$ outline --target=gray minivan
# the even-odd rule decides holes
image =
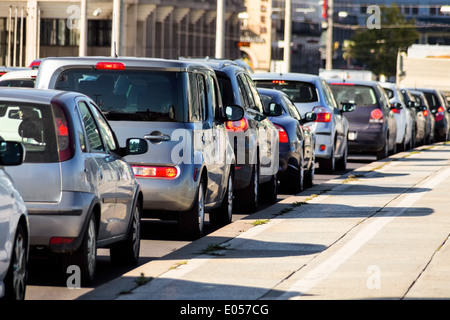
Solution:
[[[209,67],[198,63],[159,59],[141,58],[87,57],[68,57],[63,58],[46,58],[41,63],[35,86],[42,89],[54,88],[81,92],[88,95],[98,104],[116,133],[122,146],[128,137],[138,137],[146,139],[149,145],[149,151],[143,155],[126,157],[140,183],[144,196],[143,208],[145,217],[153,217],[165,219],[178,219],[180,230],[183,234],[192,237],[197,237],[203,235],[205,212],[210,212],[210,221],[214,224],[222,225],[230,222],[233,208],[233,179],[235,158],[224,123],[228,121],[239,121],[243,115],[243,109],[237,106],[222,106],[218,84],[214,71]]]

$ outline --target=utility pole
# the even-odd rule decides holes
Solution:
[[[326,44],[326,62],[325,69],[327,70],[331,70],[332,68],[333,48],[333,0],[328,0],[327,11],[327,23]]]
[[[113,10],[112,27],[111,56],[116,57],[114,56],[119,56],[121,53],[121,0],[114,0],[113,3]]]
[[[285,19],[284,42],[284,51],[283,55],[284,65],[284,72],[288,73],[289,71],[290,73],[291,59],[291,49],[290,47],[292,35],[292,11],[291,0],[286,0],[285,9]]]
[[[217,0],[216,27],[216,31],[215,54],[215,58],[219,59],[223,59],[225,54],[224,53],[225,41],[224,37],[225,31],[225,0]]]

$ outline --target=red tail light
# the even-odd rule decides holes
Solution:
[[[166,166],[142,166],[132,165],[132,168],[134,173],[136,177],[151,178],[173,179],[179,176],[179,172],[177,168],[178,167]]]
[[[245,117],[238,121],[227,121],[225,125],[226,125],[227,130],[234,131],[246,131],[248,128],[248,121]]]
[[[380,109],[373,109],[371,112],[369,122],[376,123],[383,123],[384,119],[382,110]]]
[[[57,140],[59,154],[59,158],[60,162],[68,160],[72,158],[74,154],[74,149],[67,120],[63,110],[60,106],[56,104],[52,104],[53,111],[54,117],[54,121],[56,130]]]
[[[289,138],[287,133],[283,127],[279,125],[275,124],[273,125],[277,128],[279,135],[279,143],[289,143]]]
[[[428,110],[424,110],[423,112],[423,116],[426,117],[428,116]]]
[[[96,69],[99,70],[125,70],[125,66],[123,63],[119,62],[98,62],[96,65]]]
[[[438,121],[442,120],[444,117],[444,109],[441,105],[437,110],[436,114],[435,115],[435,120]]]
[[[324,108],[319,106],[313,108],[313,112],[317,115],[315,123],[316,122],[330,122],[332,118],[332,114],[326,111],[328,110]]]

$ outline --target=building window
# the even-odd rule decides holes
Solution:
[[[68,28],[67,23],[67,19],[41,19],[40,26],[40,44],[44,46],[79,46],[79,30],[76,28]]]
[[[88,46],[111,46],[112,24],[112,20],[88,20]]]

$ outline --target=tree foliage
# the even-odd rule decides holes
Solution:
[[[396,74],[396,70],[397,54],[398,50],[405,50],[419,39],[419,34],[416,29],[414,20],[407,20],[405,16],[401,14],[400,10],[394,3],[391,7],[381,6],[381,29],[372,29],[366,28],[357,30],[352,38],[351,53],[351,57],[365,63],[368,69],[378,75],[383,74],[387,76],[392,76]]]

